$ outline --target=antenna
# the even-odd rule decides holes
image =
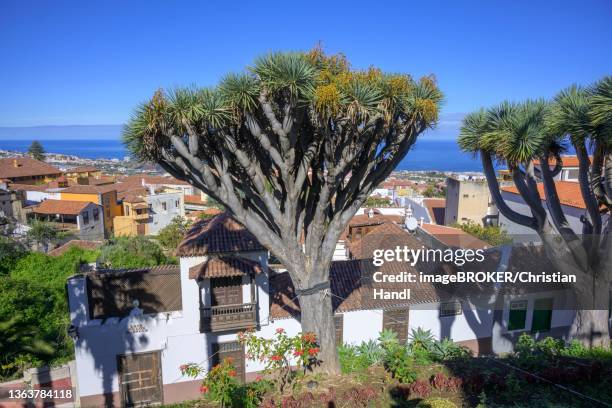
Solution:
[[[410,218],[406,218],[405,223],[406,228],[410,231],[415,231],[418,225],[418,223],[417,219],[413,217],[408,217]]]

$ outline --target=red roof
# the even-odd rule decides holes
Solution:
[[[230,256],[223,256],[219,257],[211,257],[205,261],[189,269],[189,279],[204,278],[232,277],[245,276],[251,276],[261,273],[263,270],[261,266],[258,262],[248,259]]]
[[[567,156],[561,156],[563,167],[578,167],[579,163],[578,159],[576,155],[569,155]],[[550,159],[549,162],[550,165],[553,165],[557,162],[553,159]],[[534,164],[538,165],[540,164],[540,160],[534,160]]]
[[[117,184],[110,184],[108,185],[99,185],[101,186],[93,185],[79,185],[71,186],[62,191],[62,193],[83,194],[103,194],[108,192],[117,190]]]
[[[473,249],[481,249],[489,247],[489,244],[473,236],[458,228],[449,227],[435,224],[423,223],[421,229],[433,236],[442,243],[450,247]]]
[[[406,284],[405,288],[410,288],[410,299],[404,300],[391,300],[374,299],[373,289],[397,290],[399,284],[390,282],[380,283],[374,282],[371,278],[374,272],[380,271],[385,275],[398,275],[407,271],[410,267],[408,263],[398,262],[389,262],[379,267],[375,267],[370,259],[364,260],[333,261],[330,270],[330,283],[332,295],[332,305],[334,312],[346,312],[356,310],[365,310],[388,309],[412,304],[436,302],[442,299],[446,299],[450,296],[432,284],[419,282]],[[270,317],[277,319],[286,318],[297,315],[301,309],[294,288],[288,273],[284,272],[270,278],[271,295]]]
[[[58,168],[43,162],[27,157],[16,157],[12,158],[4,158],[0,159],[0,179],[9,179],[21,177],[44,176],[60,176],[62,172]]]
[[[257,240],[256,237],[227,213],[222,213],[212,218],[195,223],[178,247],[176,252],[178,256],[198,256],[207,255],[213,253],[221,253],[251,251],[260,251],[265,249]]]
[[[93,203],[86,201],[79,201],[57,200],[48,199],[42,202],[38,205],[33,208],[33,212],[39,214],[56,215],[54,214],[71,215],[77,215],[81,213],[86,207]]]
[[[202,200],[200,195],[187,195],[187,193],[184,197],[185,204],[186,203],[200,204],[202,205],[206,204],[206,202]]]
[[[579,183],[563,181],[555,181],[556,190],[561,204],[577,208],[586,209],[586,205],[582,196]],[[502,191],[514,194],[519,195],[518,189],[514,186],[501,187]],[[541,200],[546,200],[543,183],[538,183],[538,190]]]

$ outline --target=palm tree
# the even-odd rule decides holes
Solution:
[[[480,154],[490,192],[500,212],[511,221],[535,230],[543,242],[546,253],[558,270],[566,274],[576,275],[577,283],[574,287],[578,302],[576,316],[571,329],[573,337],[591,345],[609,345],[608,311],[612,265],[612,240],[608,239],[612,226],[609,216],[604,226],[602,214],[610,213],[612,193],[612,124],[610,110],[612,103],[612,79],[607,77],[589,89],[572,86],[560,92],[551,103],[540,100],[517,103],[505,102],[492,108],[471,113],[464,119],[458,142],[463,150]],[[562,169],[562,153],[567,142],[573,145],[579,159],[579,186],[587,208],[582,231],[572,230],[563,211],[553,179]],[[509,207],[501,195],[492,160],[506,163],[511,172],[516,188],[531,211],[531,215],[520,214]],[[542,180],[546,209],[538,191],[538,180]],[[590,144],[594,152],[592,161],[587,153]],[[537,171],[534,165],[536,159],[543,163]],[[555,166],[546,165],[552,161]]]
[[[344,228],[375,187],[386,178],[408,152],[422,132],[435,125],[442,96],[431,76],[415,80],[404,74],[387,74],[378,69],[353,70],[343,55],[327,56],[319,48],[307,53],[275,53],[259,58],[247,73],[227,75],[216,88],[180,89],[170,92],[157,92],[151,100],[138,109],[125,130],[124,138],[131,151],[142,159],[156,162],[177,178],[186,180],[219,202],[286,266],[299,297],[302,329],[317,334],[322,352],[322,371],[338,372],[331,297],[329,293],[329,270],[336,242]]]

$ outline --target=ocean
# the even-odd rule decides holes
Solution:
[[[419,140],[395,170],[427,170],[450,171],[481,171],[481,164],[479,160],[459,150],[455,140],[423,138]],[[122,159],[129,155],[121,140],[111,139],[88,139],[80,140],[76,139],[68,140],[54,139],[56,140],[39,140],[46,152],[59,153],[93,159]],[[27,151],[32,141],[31,139],[12,140],[0,140],[0,150]]]

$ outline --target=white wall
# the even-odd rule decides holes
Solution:
[[[149,234],[153,235],[157,235],[159,231],[169,224],[175,217],[180,216],[184,217],[185,213],[184,202],[184,196],[182,192],[178,191],[176,192],[164,193],[149,195],[145,197],[146,202],[151,206],[151,221],[149,224]],[[166,210],[163,209],[163,203],[166,203]]]
[[[382,331],[383,323],[383,314],[382,310],[362,310],[349,312],[343,314],[343,342],[349,344],[358,344],[364,341],[372,340],[376,340],[379,336],[380,331]]]
[[[540,242],[539,238],[534,230],[510,221],[499,212],[499,225],[517,242],[529,242],[527,241]],[[575,232],[580,234],[582,231],[582,223],[579,216],[586,214],[586,210],[568,206],[562,205],[562,209],[571,227]],[[502,196],[510,208],[518,213],[531,216],[531,211],[519,195],[502,191]],[[544,201],[543,204],[548,215],[548,210]]]
[[[462,313],[458,315],[441,317],[439,315],[439,304],[435,303],[427,303],[429,304],[415,305],[411,306],[409,314],[409,333],[414,329],[421,328],[425,330],[430,330],[436,339],[440,340],[445,337],[447,337],[456,342],[476,339],[477,338],[490,337],[493,319],[493,315],[489,311],[479,312],[474,310],[463,308]],[[466,318],[469,314],[470,318]]]
[[[162,373],[163,384],[193,380],[180,374],[180,365],[191,362],[206,365],[212,352],[212,344],[222,341],[236,341],[236,334],[199,333],[200,314],[199,307],[199,293],[201,289],[196,281],[188,278],[189,268],[203,262],[207,257],[186,257],[181,259],[180,271],[181,277],[182,311],[149,315],[133,315],[121,319],[117,318],[89,320],[85,277],[77,276],[70,278],[67,284],[69,299],[71,325],[78,327],[79,337],[75,344],[75,357],[81,396],[97,395],[120,390],[117,375],[117,355],[161,350]],[[269,287],[267,275],[267,254],[262,252],[243,253],[244,257],[260,261],[265,271],[256,277],[259,317],[263,331],[268,331],[269,301]],[[146,330],[141,333],[130,333],[130,327],[141,324]]]

